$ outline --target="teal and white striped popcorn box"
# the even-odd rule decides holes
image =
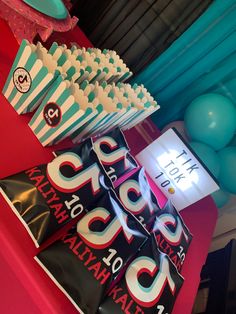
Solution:
[[[77,57],[77,58],[81,63],[81,69],[83,70],[80,70],[81,74],[76,81],[76,82],[80,83],[84,81],[85,79],[92,83],[104,81],[109,69],[104,68],[102,64],[95,59],[87,52],[83,52],[82,54]]]
[[[123,130],[126,130],[131,128],[145,119],[156,111],[161,107],[156,103],[156,104],[146,104],[147,108],[146,106],[143,110],[140,110],[140,115],[134,118],[129,121],[125,125],[121,126],[122,131]]]
[[[100,104],[98,104],[94,107],[96,107],[96,113],[94,117],[82,127],[81,127],[78,129],[70,136],[72,140],[74,143],[78,143],[89,136],[89,131],[96,127],[100,123],[107,117],[107,113],[105,112],[103,106]]]
[[[129,117],[133,115],[136,110],[136,109],[133,110],[129,102],[129,101],[130,100],[123,96],[119,89],[115,85],[115,84],[110,85],[108,84],[104,84],[105,82],[102,85],[103,89],[103,93],[100,93],[106,98],[101,99],[101,96],[99,97],[101,102],[104,106],[105,109],[108,114],[107,120],[105,120],[105,123],[99,125],[91,134],[91,135],[95,135],[97,133],[103,133],[119,125],[124,121],[126,121]]]
[[[114,50],[109,50],[105,49],[104,48],[103,53],[106,57],[108,59],[109,63],[113,65],[114,71],[117,73],[115,74],[113,79],[109,81],[109,83],[114,82],[124,82],[134,74],[129,70],[129,69],[122,59],[120,57]]]
[[[96,105],[97,113],[90,122],[86,124],[80,128],[71,136],[72,140],[76,143],[88,137],[98,133],[104,127],[109,124],[110,121],[115,114],[113,100],[111,99],[104,93],[103,88],[96,83],[93,87],[93,90],[89,93],[88,97],[91,102],[93,102],[93,103],[95,107]],[[89,88],[93,85],[90,84],[85,91],[85,93],[87,89],[89,92]]]
[[[123,124],[121,126],[122,129],[125,130],[130,128],[134,126],[146,118],[160,108],[160,107],[154,99],[143,85],[139,86],[135,84],[132,88],[129,84],[121,84],[121,88],[122,88],[127,91],[127,92],[134,102],[134,106],[138,109],[137,114],[135,114],[132,118],[128,120]]]
[[[93,107],[89,105],[82,91],[80,93],[79,88],[72,86],[70,81],[64,80],[62,76],[59,76],[53,84],[29,123],[30,127],[43,146],[50,145],[68,136],[70,133],[83,125],[92,118],[95,114]]]
[[[67,46],[65,45],[58,45],[58,43],[54,42],[53,43],[49,49],[48,52],[52,56],[54,60],[58,61],[64,52],[67,48]]]
[[[74,97],[76,102],[78,103],[80,107],[80,111],[75,114],[79,116],[78,117],[67,129],[63,131],[55,138],[51,144],[56,144],[62,140],[70,136],[79,129],[88,124],[92,121],[99,111],[100,107],[95,105],[95,103],[89,101],[89,99],[82,88],[76,83],[71,82],[70,85],[70,89],[71,93]]]
[[[27,40],[23,40],[20,46],[2,92],[6,98],[19,114],[27,112],[33,111],[47,91],[50,86],[59,74],[57,70],[57,64],[55,60],[53,60],[52,56],[48,54],[46,49],[41,46],[41,44],[36,45],[30,44]]]
[[[102,131],[104,132],[108,132],[113,128],[120,125],[125,121],[134,115],[137,110],[137,109],[132,107],[130,103],[130,99],[127,97],[125,97],[118,87],[113,83],[113,84],[105,86],[104,89],[108,94],[109,97],[113,99],[116,105],[116,111],[117,113],[113,118],[111,122],[111,126],[109,126]]]

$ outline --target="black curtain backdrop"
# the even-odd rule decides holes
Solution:
[[[73,14],[79,17],[79,25],[91,41],[93,45],[102,49],[105,48],[116,50],[134,73],[138,73],[165,50],[204,12],[213,0],[74,0]]]

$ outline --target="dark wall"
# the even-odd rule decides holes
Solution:
[[[208,288],[209,290],[208,300],[207,304],[206,311],[200,314],[236,314],[236,240],[232,239],[226,247],[222,249],[209,254],[206,263],[203,268],[201,275],[201,281],[199,289]]]
[[[79,17],[79,25],[96,47],[113,49],[117,51],[125,61],[134,73],[138,73],[149,63],[170,46],[172,42],[176,39],[204,12],[213,0],[74,0],[75,3],[73,13]]]

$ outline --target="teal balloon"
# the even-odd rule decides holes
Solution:
[[[203,143],[197,142],[191,142],[189,143],[191,147],[197,155],[209,170],[216,178],[219,176],[220,168],[220,160],[218,154],[209,146]]]
[[[210,94],[205,94],[198,97],[194,100],[192,102],[186,110],[184,120],[187,133],[192,140],[202,142],[210,146],[215,150],[219,150],[226,146],[230,142],[234,135],[236,128],[236,109],[233,103],[227,98],[219,94],[209,93]]]
[[[227,192],[221,189],[211,194],[212,197],[215,203],[218,208],[221,208],[227,204],[230,198],[230,194]]]
[[[220,159],[220,171],[218,179],[221,185],[229,192],[233,194],[236,194],[236,147],[234,146],[230,146],[225,148],[218,152],[218,155]]]
[[[236,146],[236,135],[235,135],[229,144],[229,146]]]

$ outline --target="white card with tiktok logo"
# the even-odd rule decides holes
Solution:
[[[219,189],[217,181],[204,164],[184,141],[175,129],[170,129],[136,155],[136,158],[159,188],[174,205],[178,211],[194,203]]]

